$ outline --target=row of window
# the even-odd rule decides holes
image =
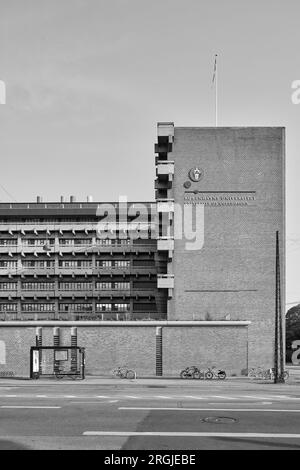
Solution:
[[[21,289],[31,291],[55,290],[55,282],[21,282]],[[93,290],[93,282],[58,282],[58,289],[67,291],[70,290]],[[95,282],[95,289],[104,290],[130,290],[130,282]],[[16,290],[19,285],[15,282],[2,282],[0,285],[0,291]],[[149,282],[134,282],[133,285],[134,288],[155,288],[156,284],[155,282]]]
[[[64,303],[64,304],[58,304],[59,312],[88,312],[93,310],[93,303],[69,303],[71,304]],[[21,310],[24,312],[51,312],[55,311],[55,303],[25,303],[21,305]],[[122,312],[126,311],[130,311],[130,304],[126,303],[96,303],[96,311],[118,311]],[[17,312],[17,303],[2,303],[0,306],[0,311],[5,312]]]
[[[73,238],[69,239],[65,238],[59,238],[59,246],[71,246],[92,245],[93,243],[92,238]],[[43,238],[36,238],[30,239],[26,238],[20,240],[23,246],[34,246],[38,247],[46,245],[54,246],[55,242],[54,238],[41,239]],[[130,245],[133,241],[130,239],[123,239],[115,238],[117,239],[100,238],[96,238],[95,243],[97,245],[103,246],[124,245]],[[6,239],[0,238],[0,246],[17,246],[18,242],[18,238],[12,238]]]
[[[59,260],[58,265],[59,268],[93,268],[92,260]],[[96,268],[130,268],[130,260],[116,260],[112,261],[108,260],[104,260],[102,261],[96,261]],[[41,260],[37,261],[29,260],[25,260],[27,261],[22,261],[22,265],[19,267],[28,268],[38,268],[42,269],[47,268],[54,268],[55,264],[54,260]],[[0,269],[17,269],[18,265],[17,261],[10,261],[4,260],[0,262]],[[141,260],[143,264],[148,260],[143,261]]]

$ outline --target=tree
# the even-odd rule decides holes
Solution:
[[[293,351],[291,345],[294,340],[300,340],[300,304],[299,304],[289,309],[286,315],[286,362],[291,362],[291,358]]]

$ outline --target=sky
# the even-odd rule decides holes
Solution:
[[[6,104],[0,106],[0,201],[34,201],[39,194],[46,201],[57,201],[61,195],[75,195],[78,200],[85,200],[89,194],[99,201],[117,200],[119,195],[127,195],[128,200],[154,200],[154,147],[157,121],[172,121],[177,126],[214,126],[214,96],[212,81],[214,53],[218,54],[219,126],[286,126],[287,248],[287,304],[300,301],[300,287],[298,271],[300,264],[300,186],[299,182],[300,164],[300,105],[292,102],[292,82],[300,79],[300,2],[296,0],[209,0],[0,0],[0,79],[5,81],[7,89]]]

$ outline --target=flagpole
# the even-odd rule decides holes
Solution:
[[[218,124],[218,78],[217,61],[217,53],[215,56],[215,125],[217,128]]]

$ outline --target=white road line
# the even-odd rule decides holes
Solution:
[[[160,395],[156,395],[155,398],[164,399],[173,399],[173,397],[169,395],[170,396]]]
[[[13,398],[17,397],[17,395],[4,395],[5,398]]]
[[[239,399],[238,397],[224,396],[212,395],[214,396],[209,397],[212,398],[217,398],[229,400],[235,400]]]
[[[300,409],[272,409],[268,408],[264,409],[260,408],[193,408],[171,407],[118,407],[119,410],[148,411],[158,411],[156,410],[163,411],[219,411],[242,412],[267,412],[296,413],[300,413]]]
[[[233,438],[231,437],[240,438],[256,438],[293,439],[300,439],[300,434],[269,433],[234,433],[226,432],[228,433],[214,432],[144,432],[122,431],[87,431],[82,434],[85,436],[123,436],[127,437],[134,436],[144,437],[150,436],[185,437],[224,437]]]
[[[124,398],[137,399],[141,398],[139,396],[125,395]]]
[[[200,396],[184,396],[179,398],[188,398],[200,400],[206,399],[204,397]],[[178,397],[177,398],[178,400]]]
[[[99,395],[94,397],[89,397],[92,398],[110,398],[110,396],[107,396]],[[90,398],[88,397],[83,397],[86,398]]]
[[[36,395],[36,398],[48,398],[48,396],[46,395]]]
[[[7,405],[2,405],[1,408],[24,409],[55,409],[62,408],[59,406],[27,406],[23,405],[17,406],[18,405],[12,406],[14,405],[5,406]]]
[[[64,395],[63,398],[79,398],[77,396],[71,395]]]

